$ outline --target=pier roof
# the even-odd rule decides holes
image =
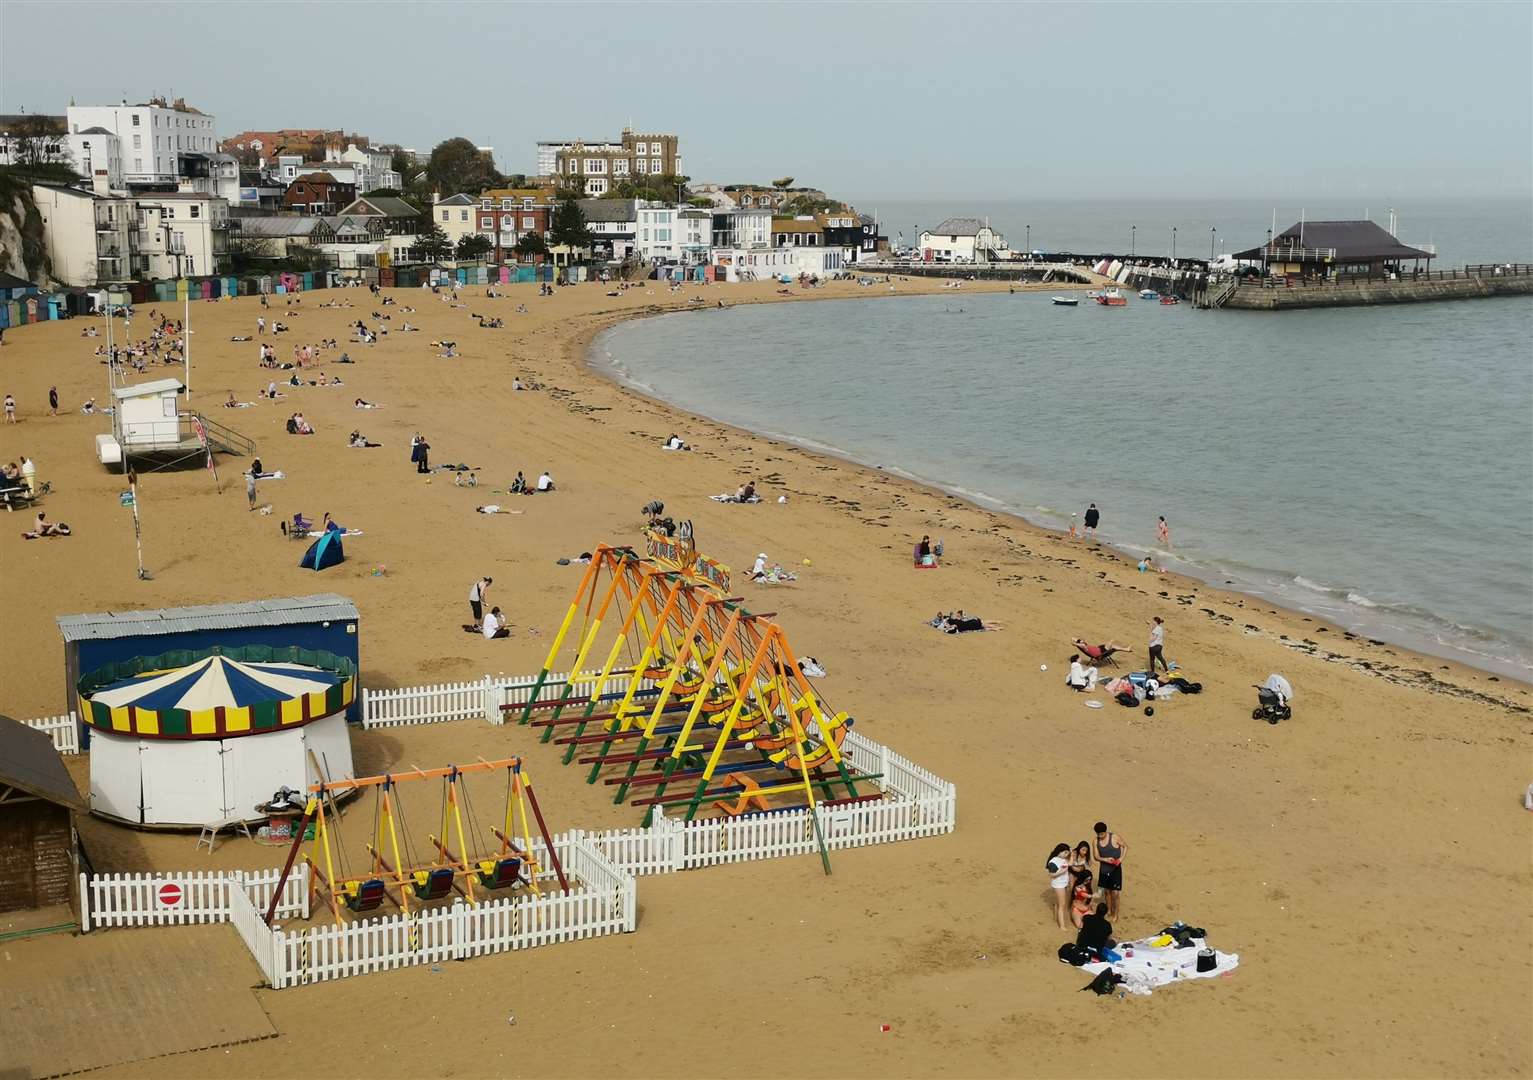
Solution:
[[[1370,220],[1343,220],[1339,221],[1312,221],[1297,223],[1272,238],[1272,248],[1285,250],[1303,248],[1314,250],[1335,249],[1334,259],[1339,262],[1375,259],[1421,259],[1433,257],[1433,253],[1404,245],[1385,229]],[[1237,259],[1255,260],[1263,257],[1264,247],[1260,246],[1234,254]]]

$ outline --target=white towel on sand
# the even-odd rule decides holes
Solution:
[[[1191,947],[1178,949],[1173,946],[1157,947],[1148,944],[1154,937],[1136,941],[1120,943],[1116,951],[1124,957],[1120,961],[1089,963],[1082,968],[1095,976],[1110,967],[1124,978],[1124,987],[1136,994],[1149,994],[1153,989],[1186,980],[1218,977],[1233,971],[1239,964],[1239,955],[1215,951],[1216,965],[1211,971],[1201,972],[1196,970],[1197,952],[1206,946],[1204,939],[1194,939]],[[1134,954],[1131,958],[1125,954],[1125,946],[1132,944]]]

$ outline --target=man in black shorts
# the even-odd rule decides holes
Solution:
[[[1095,842],[1095,852],[1098,863],[1098,882],[1108,906],[1108,917],[1116,920],[1123,881],[1122,862],[1126,845],[1118,834],[1110,832],[1104,822],[1100,821],[1094,824]]]

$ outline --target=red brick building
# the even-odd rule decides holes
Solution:
[[[294,180],[287,189],[283,201],[284,208],[305,214],[320,215],[336,215],[344,207],[355,201],[357,197],[356,185],[340,182],[328,172],[317,172],[303,175]]]
[[[526,233],[534,233],[545,237],[551,224],[552,207],[549,190],[540,188],[521,189],[494,189],[482,193],[475,213],[477,232],[489,238],[494,246],[492,262],[515,261],[513,250],[518,240]]]

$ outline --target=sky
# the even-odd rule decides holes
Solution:
[[[491,147],[503,172],[531,171],[538,139],[614,139],[623,127],[679,134],[684,172],[697,181],[766,182],[785,175],[861,204],[880,199],[1240,196],[1533,195],[1533,3],[768,3],[398,3],[111,3],[5,0],[0,5],[0,112],[63,112],[66,106],[177,95],[216,118],[220,136],[254,128],[342,128],[421,150],[459,134]]]

